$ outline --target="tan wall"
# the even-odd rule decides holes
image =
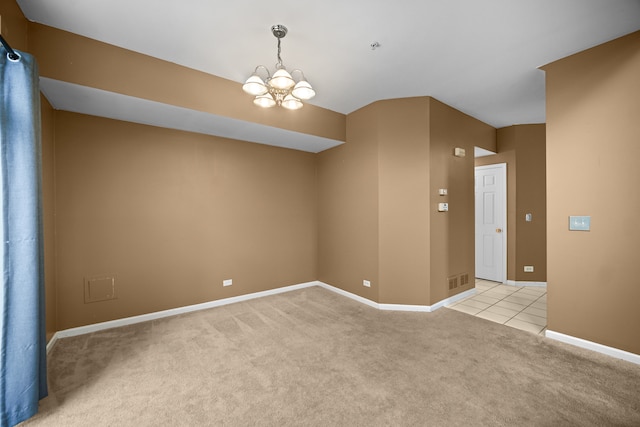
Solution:
[[[516,228],[517,232],[516,245],[515,281],[547,282],[546,223],[546,130],[544,124],[514,126],[517,140],[517,165],[516,212]],[[534,272],[524,272],[524,265],[534,266]],[[532,213],[532,222],[527,222],[525,218],[527,213]]]
[[[64,112],[56,112],[56,149],[55,153],[58,311],[58,328],[63,329],[316,280],[317,239],[315,155],[308,153]],[[84,278],[115,276],[117,299],[84,304]],[[222,287],[223,279],[233,279],[233,286]]]
[[[376,102],[349,115],[347,119],[347,143],[319,154],[319,258],[319,279],[353,293],[387,304],[430,305],[474,286],[474,178],[473,145],[495,146],[495,129],[429,97],[420,97]],[[447,276],[469,273],[469,284],[449,291]],[[362,279],[378,269],[379,283],[373,282],[371,291],[362,287]],[[451,202],[452,210],[447,213],[437,213],[437,202]],[[455,147],[465,148],[469,154],[466,158],[455,158],[452,153]],[[449,196],[443,198],[437,195],[438,188],[448,188]]]
[[[640,285],[636,270],[640,248],[640,228],[636,225],[640,206],[640,169],[637,164],[640,153],[638,138],[640,134],[640,31],[632,34],[563,59],[546,66],[547,112],[548,281],[548,329],[638,354],[640,354]],[[591,215],[591,232],[568,231],[569,215]]]
[[[429,185],[430,180],[429,171],[430,148],[429,141],[429,97],[420,97],[381,101],[375,104],[379,109],[379,116],[377,122],[379,142],[379,236],[380,303],[393,304],[428,305],[430,292],[429,285],[430,262]]]
[[[491,135],[487,135],[483,138],[477,138],[474,142],[474,146],[493,152],[499,152],[498,148],[498,144],[497,131],[494,127],[493,130],[488,130]]]
[[[431,285],[430,305],[446,298],[474,287],[475,265],[475,239],[474,146],[491,146],[496,141],[496,130],[492,127],[458,111],[434,99],[430,98],[430,207],[430,219],[431,235],[430,239],[431,267],[430,277]],[[452,290],[448,289],[448,277],[457,276],[468,274],[469,284]],[[438,202],[449,202],[449,212],[437,212]],[[453,156],[455,147],[466,149],[466,157],[462,158]],[[448,190],[448,196],[439,196],[438,191],[441,187]]]
[[[547,275],[546,270],[546,150],[545,124],[535,124],[531,125],[518,125],[497,129],[497,142],[498,154],[475,159],[475,166],[507,163],[507,279],[520,282],[546,282]],[[524,265],[534,265],[534,273],[524,273]],[[533,221],[529,222],[524,221],[526,213],[531,213]]]
[[[28,51],[28,23],[17,4],[14,0],[3,0],[0,4],[0,33],[10,45],[14,49]]]
[[[318,164],[318,234],[319,238],[318,261],[318,279],[324,282],[374,301],[379,300],[378,251],[378,148],[377,122],[379,117],[377,104],[372,104],[348,115],[347,120],[347,143],[329,150],[317,154]],[[371,288],[363,287],[363,280],[370,280]]]
[[[344,141],[346,133],[346,120],[345,115],[308,104],[301,110],[291,111],[281,108],[262,109],[254,106],[250,96],[243,93],[239,83],[87,38],[40,24],[29,23],[30,48],[39,61],[41,76],[81,85],[237,119],[319,136]]]

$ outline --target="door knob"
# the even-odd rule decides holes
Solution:
[[[496,228],[496,233],[501,233],[502,231],[502,229],[500,228]]]

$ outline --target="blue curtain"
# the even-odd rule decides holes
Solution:
[[[4,48],[0,47],[0,185],[1,191],[0,264],[2,275],[0,291],[0,394],[1,426],[13,426],[37,413],[39,400],[47,395],[46,368],[46,346],[42,222],[41,199],[41,154],[40,99],[37,64],[31,55],[16,51],[20,57],[17,61],[9,59]]]

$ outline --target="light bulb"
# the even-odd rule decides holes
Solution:
[[[292,95],[299,99],[306,100],[313,98],[315,96],[315,92],[309,83],[305,80],[302,80],[297,83],[292,91]]]
[[[284,68],[280,68],[274,73],[272,78],[268,82],[269,85],[275,88],[280,89],[288,89],[294,86],[295,83],[290,74]]]
[[[276,105],[276,101],[273,98],[271,94],[267,93],[262,95],[257,96],[254,100],[254,104],[264,108],[268,108],[272,107]]]
[[[291,95],[287,95],[282,102],[282,107],[292,110],[296,110],[302,108],[303,104],[300,100],[295,97]]]

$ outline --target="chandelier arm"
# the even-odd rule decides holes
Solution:
[[[296,72],[299,72],[302,78],[300,79],[302,80],[306,80],[306,76],[304,74],[302,70],[298,69],[293,69],[290,73],[293,79],[295,71]]]
[[[258,70],[260,69],[264,69],[267,75],[267,78],[270,79],[271,77],[271,75],[268,68],[266,66],[262,65],[257,65],[254,71],[254,74],[258,75]]]

